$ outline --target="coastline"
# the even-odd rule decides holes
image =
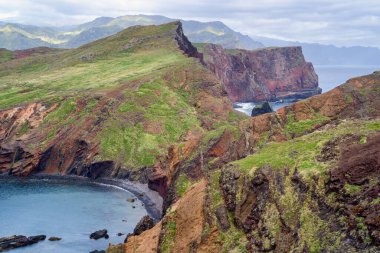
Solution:
[[[85,182],[91,184],[95,184],[100,185],[106,187],[114,187],[132,193],[138,199],[144,203],[144,206],[148,214],[156,221],[160,219],[162,215],[162,210],[163,200],[159,194],[153,190],[149,189],[147,184],[143,184],[120,179],[106,178],[91,179],[86,177],[71,175],[52,175],[40,173],[41,174],[34,174],[27,177],[18,177],[10,175],[0,174],[0,179],[33,180],[47,180],[59,182]]]

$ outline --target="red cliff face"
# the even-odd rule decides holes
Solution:
[[[230,99],[234,102],[274,100],[288,98],[306,98],[321,93],[321,89],[318,86],[318,78],[311,63],[305,61],[301,47],[266,48],[252,51],[242,50],[226,50],[217,45],[210,44],[205,46],[203,54],[205,63],[210,70],[216,74],[216,75],[224,85]]]

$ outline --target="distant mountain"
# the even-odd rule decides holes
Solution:
[[[270,47],[301,46],[303,50],[303,53],[306,59],[316,65],[380,65],[380,49],[376,47],[364,47],[360,46],[346,47],[339,47],[332,45],[326,45],[315,43],[306,43],[273,39],[269,38],[256,36],[252,36],[253,39],[259,41],[265,45]]]
[[[181,20],[183,24],[184,31],[189,40],[195,43],[208,43],[219,44],[226,48],[231,49],[235,48],[252,50],[257,48],[268,47],[301,46],[306,59],[317,65],[380,65],[380,49],[375,47],[339,47],[332,45],[327,45],[279,40],[264,37],[254,36],[249,37],[233,30],[221,22],[205,22]],[[158,25],[174,21],[175,20],[164,16],[152,15],[128,15],[115,18],[109,17],[101,17],[89,22],[75,26],[61,27],[43,27],[15,24],[0,22],[0,48],[4,48],[12,50],[44,46],[62,48],[74,48],[105,37],[109,36],[129,27],[137,25]]]
[[[49,28],[33,26],[28,26],[16,24],[0,24],[0,48],[6,48],[12,50],[41,46],[45,46],[65,48],[74,48],[116,33],[132,26],[139,25],[158,25],[174,21],[176,20],[162,16],[149,15],[128,15],[115,18],[107,17],[100,17],[90,22],[75,26],[58,28],[60,27]],[[185,33],[192,42],[203,43],[212,43],[219,44],[227,48],[239,48],[252,49],[264,47],[264,45],[251,39],[250,37],[234,31],[221,22],[209,22],[187,21],[182,20]]]

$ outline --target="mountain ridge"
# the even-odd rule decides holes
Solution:
[[[255,48],[275,46],[302,46],[306,59],[317,65],[380,65],[380,49],[375,47],[365,47],[361,46],[351,47],[340,47],[315,43],[309,43],[286,41],[252,35],[248,36],[234,31],[220,21],[206,22],[202,22],[191,20],[188,21],[182,20],[184,24],[184,31],[188,38],[194,43],[208,43],[219,44],[226,48],[255,49]],[[11,37],[0,31],[0,48],[14,49],[24,49],[41,46],[74,48],[87,43],[116,33],[128,27],[136,25],[142,25],[161,24],[177,20],[158,15],[128,15],[114,18],[110,17],[99,17],[92,21],[77,25],[66,27],[48,27],[28,26],[12,23],[0,23],[0,28],[7,25],[11,25],[36,30],[51,35],[51,38],[42,38],[48,41],[29,38],[25,36],[20,36],[20,33],[12,33]],[[65,41],[62,43],[55,43],[58,41]]]

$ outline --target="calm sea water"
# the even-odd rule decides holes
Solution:
[[[137,223],[147,212],[139,200],[131,204],[126,199],[135,197],[132,193],[115,187],[99,185],[87,182],[46,180],[38,179],[0,179],[0,237],[15,235],[24,235],[28,236],[42,234],[61,237],[62,241],[51,242],[46,240],[33,245],[11,251],[17,253],[38,253],[45,252],[68,253],[83,253],[98,249],[106,249],[109,243],[122,243],[126,236],[119,237],[115,234],[120,232],[126,234],[132,232]],[[89,235],[93,232],[102,229],[108,229],[109,240],[104,239],[94,240],[89,239]]]
[[[345,66],[315,65],[314,67],[317,74],[319,78],[319,85],[322,89],[322,92],[326,92],[344,83],[351,78],[360,76],[370,74],[377,70],[380,70],[380,66]],[[238,106],[242,108],[236,108],[237,111],[240,111],[248,115],[251,115],[252,110],[255,106],[255,103],[236,103],[237,107]],[[276,110],[292,103],[290,101],[286,101],[283,103],[273,103],[273,109]]]

